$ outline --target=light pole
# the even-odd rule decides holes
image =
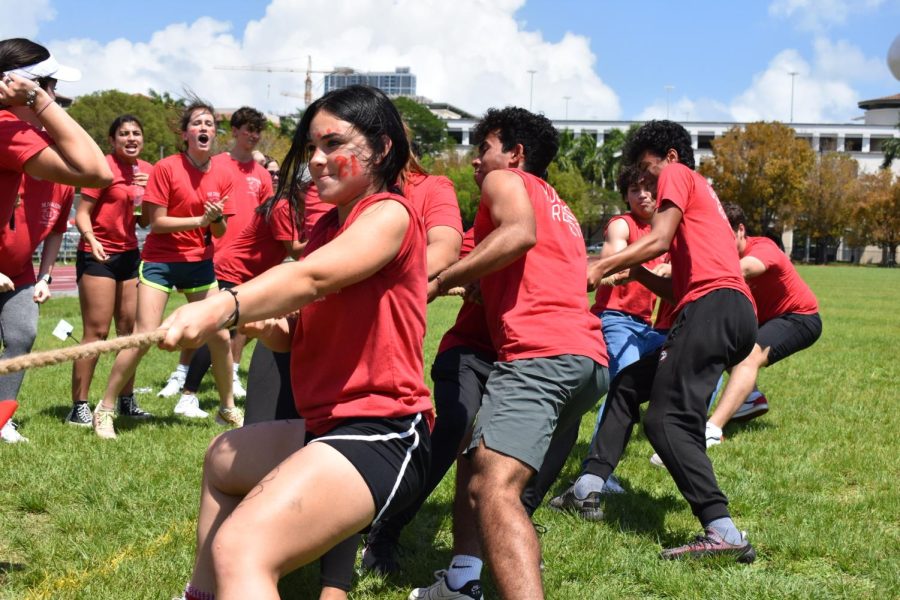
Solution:
[[[670,110],[670,92],[674,89],[674,85],[665,85],[664,88],[666,92],[666,119],[669,119]]]
[[[563,98],[565,102],[565,120],[568,120],[568,109],[569,101],[571,98],[571,96],[563,96]]]
[[[526,71],[530,74],[530,86],[529,107],[529,111],[532,111],[533,105],[533,86],[534,76],[537,71],[530,69]]]
[[[799,73],[795,71],[792,71],[788,73],[791,77],[791,89],[790,112],[790,119],[789,123],[793,123],[794,94],[794,83],[796,75]]]

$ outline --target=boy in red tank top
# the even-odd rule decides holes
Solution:
[[[607,385],[607,358],[598,320],[589,312],[584,287],[585,246],[579,223],[552,187],[540,178],[558,150],[558,134],[548,119],[518,108],[490,109],[474,131],[479,143],[474,175],[482,193],[474,228],[476,246],[467,257],[440,273],[429,283],[429,299],[457,286],[479,281],[488,331],[498,358],[489,375],[468,452],[457,461],[457,494],[468,494],[473,500],[471,510],[459,509],[454,516],[454,554],[450,569],[431,586],[414,590],[408,598],[481,598],[480,572],[482,548],[502,597],[543,598],[539,566],[540,552],[535,530],[519,498],[530,479],[539,470],[555,430],[565,430],[605,392]]]

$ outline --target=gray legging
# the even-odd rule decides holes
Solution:
[[[12,291],[0,293],[0,342],[3,348],[1,357],[6,359],[30,353],[37,334],[38,312],[38,304],[33,301],[34,285],[28,285]],[[25,375],[25,371],[20,371],[6,376],[0,376],[0,400],[17,399],[18,393]]]

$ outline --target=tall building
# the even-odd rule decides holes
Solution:
[[[377,87],[390,96],[416,96],[416,76],[410,72],[410,67],[397,67],[394,72],[358,72],[352,69],[344,67],[338,67],[334,72],[326,74],[324,82],[325,93],[352,85],[362,84]]]

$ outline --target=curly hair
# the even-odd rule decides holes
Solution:
[[[674,149],[678,154],[679,162],[693,170],[695,165],[691,136],[683,126],[670,120],[652,120],[640,127],[627,142],[623,153],[626,163],[635,164],[646,150],[660,157],[665,157],[669,149]]]
[[[740,225],[744,225],[745,229],[747,228],[747,223],[745,215],[742,209],[739,205],[732,203],[723,203],[723,209],[733,231],[737,231],[739,226]]]
[[[522,144],[525,154],[524,171],[540,177],[543,176],[547,168],[556,155],[559,147],[559,133],[547,117],[516,107],[507,107],[503,109],[489,109],[484,116],[476,125],[472,133],[475,145],[479,145],[491,132],[496,132],[501,143],[501,147],[504,152],[510,151],[518,144]]]

